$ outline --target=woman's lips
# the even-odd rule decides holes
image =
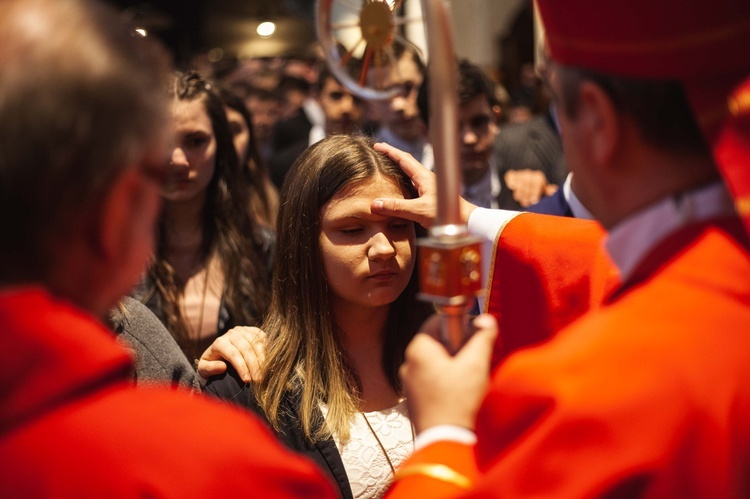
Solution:
[[[394,271],[381,271],[370,275],[369,278],[380,281],[386,281],[391,279],[398,274]]]

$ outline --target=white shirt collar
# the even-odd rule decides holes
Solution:
[[[308,147],[322,140],[326,137],[325,128],[321,125],[316,124],[311,127],[308,137]]]
[[[698,189],[660,200],[622,221],[610,230],[605,241],[607,251],[620,272],[622,283],[627,280],[649,251],[670,234],[687,225],[713,218],[734,215],[734,210],[732,200],[723,183],[719,181]]]

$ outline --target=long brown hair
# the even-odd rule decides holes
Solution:
[[[217,145],[215,171],[207,189],[207,195],[202,217],[203,235],[200,251],[200,258],[204,265],[212,254],[216,255],[224,275],[224,285],[223,298],[235,324],[258,325],[267,307],[270,284],[269,271],[265,266],[264,249],[267,244],[262,233],[248,214],[248,196],[249,188],[241,171],[223,106],[214,85],[195,73],[176,74],[170,91],[175,99],[189,101],[198,100],[203,102],[210,118]],[[155,258],[147,273],[152,286],[149,294],[156,293],[161,314],[168,329],[183,348],[188,337],[188,328],[179,306],[179,298],[184,292],[184,284],[166,258],[166,221],[163,213],[159,223],[157,248]]]
[[[272,425],[278,430],[282,399],[290,393],[299,395],[300,405],[298,417],[304,433],[311,441],[322,440],[334,433],[343,440],[348,439],[350,421],[358,406],[359,378],[346,358],[334,324],[326,277],[324,273],[319,240],[321,207],[343,188],[378,174],[395,179],[413,198],[417,195],[410,181],[397,165],[373,149],[371,140],[361,137],[333,135],[310,147],[298,158],[284,183],[277,230],[278,240],[270,309],[262,328],[269,334],[264,377],[254,390],[256,398]],[[416,300],[417,280],[415,271],[406,288],[391,306],[386,324],[382,362],[383,370],[396,393],[401,391],[397,371],[402,362],[405,348],[430,310],[429,306]],[[317,419],[319,404],[328,404],[327,424],[319,425]]]

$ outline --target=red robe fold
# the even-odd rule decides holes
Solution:
[[[493,361],[493,366],[517,349],[539,343],[549,338],[593,307],[601,303],[606,293],[618,284],[618,273],[604,250],[603,243],[604,231],[598,222],[526,213],[513,218],[496,237],[485,308],[485,312],[493,314],[498,319],[500,335]]]
[[[690,226],[671,236],[651,252],[629,282],[601,306],[579,318],[543,345],[519,351],[506,359],[495,372],[477,421],[478,444],[474,449],[454,443],[437,443],[417,452],[402,467],[421,462],[442,463],[475,480],[470,492],[431,478],[411,475],[396,483],[388,497],[665,497],[750,497],[750,253],[750,245],[737,219]]]
[[[0,376],[3,386],[0,398],[0,453],[3,462],[0,477],[0,495],[10,497],[206,497],[216,496],[295,497],[335,497],[332,487],[314,465],[283,449],[261,423],[247,414],[194,395],[165,388],[135,388],[130,379],[131,359],[111,333],[87,315],[37,289],[11,290],[0,290],[0,324],[3,349]]]

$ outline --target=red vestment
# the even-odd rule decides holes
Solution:
[[[497,317],[500,333],[494,356],[493,365],[517,349],[539,343],[549,338],[593,307],[601,303],[607,291],[611,291],[618,283],[618,273],[603,248],[604,229],[596,222],[551,216],[522,213],[508,222],[496,236],[485,310]]]
[[[283,449],[262,424],[248,414],[184,392],[155,387],[137,388],[130,382],[131,359],[108,330],[80,310],[56,300],[40,289],[5,289],[0,295],[0,326],[2,330],[3,358],[0,375],[3,386],[0,402],[0,454],[3,458],[0,486],[1,495],[11,497],[209,497],[213,496],[300,497],[335,497],[333,488],[313,464]]]
[[[439,442],[418,451],[402,466],[406,469],[419,463],[441,463],[476,481],[468,493],[455,485],[419,474],[409,475],[396,482],[388,497],[514,497],[750,497],[750,334],[750,246],[738,219],[726,219],[684,227],[655,247],[624,286],[605,303],[568,326],[548,342],[510,355],[496,370],[476,422],[478,444],[474,449],[457,443]]]

